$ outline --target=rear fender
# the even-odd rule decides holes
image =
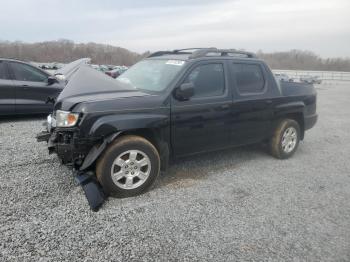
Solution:
[[[298,122],[301,130],[301,140],[305,139],[304,138],[305,125],[304,121],[305,109],[306,107],[303,101],[296,101],[294,102],[290,102],[278,105],[276,108],[275,115],[275,121],[274,128],[272,129],[272,133],[281,118],[289,118],[294,120]]]
[[[296,101],[292,102],[289,102],[277,105],[275,108],[275,116],[278,118],[287,114],[300,113],[304,113],[305,107],[305,103],[301,101]]]

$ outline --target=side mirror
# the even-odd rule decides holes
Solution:
[[[58,82],[59,81],[55,78],[57,77],[51,76],[49,76],[47,80],[48,85],[51,85]]]
[[[195,92],[194,85],[193,83],[185,83],[175,89],[175,93],[174,94],[176,99],[180,100],[181,101],[185,101],[189,100],[189,98],[193,96]]]

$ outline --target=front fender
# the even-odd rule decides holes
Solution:
[[[105,138],[102,144],[98,145],[94,145],[90,150],[86,157],[85,157],[84,161],[79,169],[81,172],[91,166],[103,151],[107,146],[110,143],[117,137],[121,134],[121,132],[117,132],[117,133],[112,134]]]
[[[92,165],[95,161],[108,145],[110,143],[125,131],[136,131],[139,129],[161,129],[169,126],[169,119],[168,115],[160,114],[143,114],[139,113],[135,114],[129,114],[117,115],[108,115],[100,117],[96,120],[90,129],[89,134],[88,132],[89,137],[99,137],[103,138],[103,142],[98,145],[94,145],[89,152],[79,170],[85,170]]]
[[[89,136],[98,137],[104,137],[108,135],[112,134],[116,132],[128,130],[134,130],[142,128],[160,128],[169,125],[169,119],[168,115],[158,114],[126,114],[124,115],[111,115],[100,117],[92,126],[89,133]]]

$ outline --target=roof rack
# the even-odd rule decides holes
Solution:
[[[184,49],[178,49],[171,51],[158,51],[149,55],[148,58],[171,54],[191,54],[194,52],[189,52],[187,51],[194,50],[192,51],[198,50],[205,49],[207,48],[188,48]]]
[[[1,57],[1,59],[14,60],[15,60],[24,61],[19,59],[20,58],[12,57]]]
[[[193,52],[189,58],[193,58],[192,59],[200,57],[206,56],[211,53],[216,53],[220,55],[218,56],[229,56],[230,54],[235,55],[242,55],[248,58],[256,58],[255,54],[250,52],[242,51],[234,49],[224,49],[210,48],[206,48],[208,49],[203,49]]]
[[[210,47],[212,48],[193,48],[179,49],[171,51],[160,51],[153,53],[147,57],[155,57],[164,55],[175,54],[190,54],[189,59],[199,58],[200,57],[204,57],[211,53],[215,54],[219,54],[216,56],[226,56],[235,55],[244,56],[247,58],[256,58],[256,56],[254,53],[232,49],[218,49],[214,47]],[[189,52],[189,51],[193,51],[194,52]]]
[[[174,54],[174,51],[158,51],[154,53],[153,53],[148,56],[148,58],[160,56],[170,54]]]
[[[186,52],[192,50],[194,51],[198,50],[196,51],[200,50],[207,49],[209,48],[186,48],[184,49],[177,49],[172,51],[175,53],[181,53],[179,52],[184,53],[194,53],[192,52]],[[184,50],[185,52],[183,52]]]

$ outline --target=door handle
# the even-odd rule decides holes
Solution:
[[[23,85],[22,86],[24,90],[29,89],[29,86],[25,84]]]
[[[272,104],[274,102],[271,100],[266,100],[266,104]]]

